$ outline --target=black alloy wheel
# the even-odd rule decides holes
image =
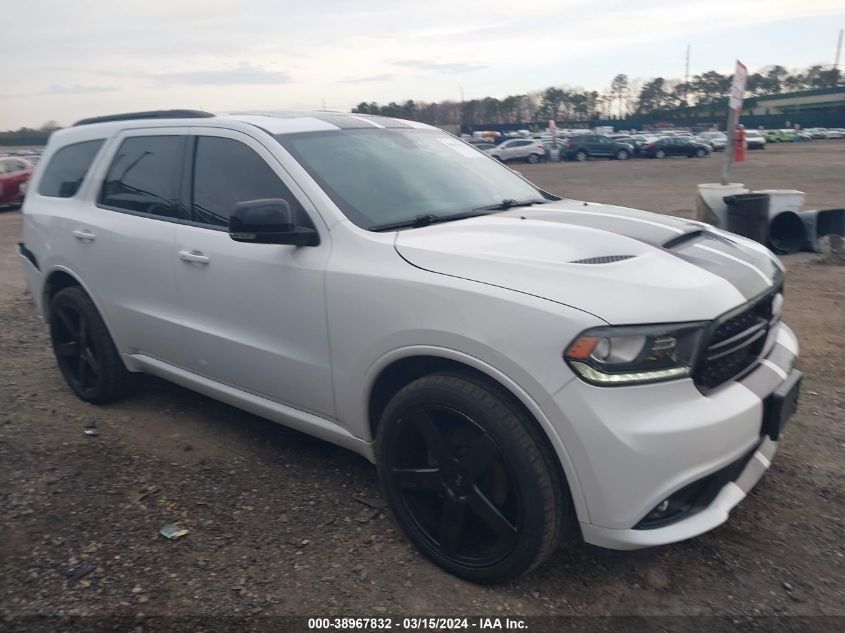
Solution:
[[[484,583],[500,582],[524,572],[539,564],[559,541],[563,528],[564,508],[569,508],[554,462],[539,437],[495,390],[461,376],[435,374],[419,379],[399,392],[388,406],[379,429],[378,458],[381,480],[396,517],[413,542],[438,565],[463,578]]]
[[[125,392],[128,385],[129,375],[115,347],[104,323],[90,297],[79,287],[70,287],[57,292],[50,302],[50,333],[52,345],[59,369],[68,385],[80,399],[94,403],[105,403],[121,397]]]
[[[75,392],[83,394],[91,394],[99,382],[100,368],[96,346],[94,342],[90,337],[85,320],[76,307],[70,304],[66,304],[57,309],[56,315],[57,319],[55,325],[52,329],[54,350],[61,370]]]

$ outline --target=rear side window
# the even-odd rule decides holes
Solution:
[[[58,150],[50,160],[40,180],[38,191],[39,195],[50,197],[69,198],[76,194],[97,154],[103,144],[104,140],[94,140],[68,145]]]
[[[238,203],[269,198],[281,198],[286,200],[298,221],[307,227],[311,223],[304,211],[289,190],[264,160],[253,149],[236,140],[218,137],[200,136],[196,141],[193,182],[193,205],[194,221],[211,225],[227,227],[232,213]]]
[[[179,188],[184,136],[163,136],[131,137],[123,141],[113,160],[102,186],[99,201],[102,205],[120,210],[174,219],[187,219],[187,213],[179,203]]]

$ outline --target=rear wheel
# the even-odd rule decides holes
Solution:
[[[654,156],[659,159],[662,159],[666,157],[666,153],[663,149],[659,149],[655,151]]]
[[[588,159],[588,155],[586,151],[582,150],[578,150],[575,154],[574,156],[577,161],[582,162],[587,160]]]
[[[475,377],[439,372],[419,379],[400,390],[385,409],[378,431],[377,452],[380,479],[397,520],[415,545],[431,560],[453,574],[475,582],[492,583],[508,580],[537,566],[558,546],[566,524],[573,514],[555,459],[532,420],[499,389]]]
[[[124,365],[107,329],[92,300],[81,287],[70,287],[57,292],[50,302],[50,333],[53,350],[60,370],[67,384],[80,399],[93,403],[104,403],[112,401],[124,395],[127,389],[130,375]]]

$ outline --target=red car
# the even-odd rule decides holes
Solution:
[[[24,196],[21,190],[21,186],[31,178],[33,168],[32,164],[23,159],[15,157],[5,157],[0,159],[0,206],[9,205],[19,205],[22,201]]]

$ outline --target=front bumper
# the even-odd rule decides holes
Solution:
[[[777,440],[763,435],[764,400],[787,381],[798,353],[797,339],[787,325],[780,323],[771,331],[774,343],[755,369],[738,381],[731,382],[703,396],[690,379],[649,385],[609,388],[591,386],[579,381],[571,381],[547,403],[564,421],[570,433],[562,433],[585,501],[585,516],[578,516],[585,541],[613,549],[631,549],[675,542],[696,536],[725,522],[729,513],[748,493],[769,466],[778,446]],[[689,485],[721,471],[736,462],[742,467],[713,496],[708,504],[670,524],[649,529],[635,528],[659,503]]]

